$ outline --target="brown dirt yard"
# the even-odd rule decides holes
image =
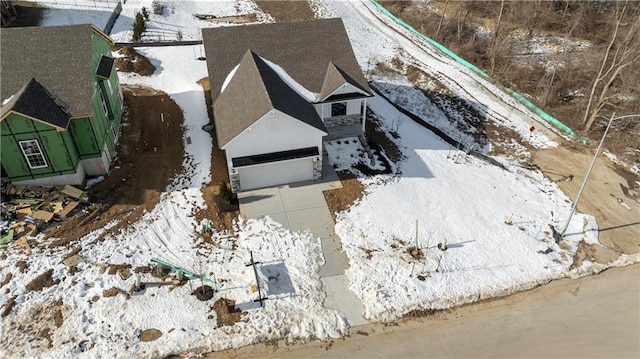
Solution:
[[[119,224],[104,233],[99,239],[110,233],[114,233],[136,222],[146,211],[150,211],[160,201],[160,196],[166,187],[181,171],[184,158],[183,119],[182,111],[166,93],[145,87],[122,86],[128,114],[123,122],[118,145],[118,159],[114,162],[110,174],[101,182],[88,189],[88,195],[91,202],[100,204],[97,210],[81,213],[65,221],[47,233],[48,237],[57,239],[48,243],[53,247],[66,245],[105,225],[115,219],[120,219]],[[199,219],[206,217],[212,219],[216,228],[230,228],[232,220],[237,214],[237,209],[230,205],[220,212],[217,197],[220,174],[212,174],[213,180],[219,180],[202,188],[208,208],[199,212]],[[214,168],[220,168],[220,154],[214,150],[214,161],[219,165]],[[226,168],[220,171],[226,174]],[[164,122],[160,119],[163,113]]]
[[[599,227],[599,240],[602,245],[582,245],[574,260],[574,266],[579,266],[583,259],[590,259],[605,264],[614,260],[621,254],[631,254],[640,252],[640,198],[634,188],[638,188],[637,182],[640,178],[616,166],[601,154],[595,164],[577,207],[577,211],[595,216]],[[596,149],[580,147],[574,144],[565,143],[562,147],[538,151],[534,151],[532,160],[548,177],[556,182],[566,195],[575,200],[588,168],[593,158]],[[563,177],[574,175],[571,181],[563,180]]]

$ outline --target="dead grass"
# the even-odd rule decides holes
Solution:
[[[311,9],[308,1],[300,0],[279,0],[269,1],[260,0],[255,1],[259,8],[273,17],[276,22],[291,22],[315,19],[315,15]]]

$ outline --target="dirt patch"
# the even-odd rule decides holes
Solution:
[[[57,304],[58,308],[54,314],[53,318],[55,326],[58,328],[64,323],[64,320],[62,308],[63,304],[62,300],[59,300]]]
[[[130,269],[132,265],[128,264],[110,264],[107,268],[107,270],[106,270],[109,275],[115,275],[119,270],[124,269]]]
[[[28,265],[26,261],[22,260],[18,260],[15,264],[16,268],[18,268],[20,271],[20,273],[24,273],[28,268]]]
[[[1,283],[0,281],[0,288],[4,287],[5,285],[9,283],[13,276],[13,274],[14,273],[10,272],[6,274],[4,279]]]
[[[224,23],[241,24],[257,22],[258,20],[256,13],[250,13],[248,14],[239,15],[233,16],[227,16],[219,17],[212,15],[194,14],[193,16],[199,19],[215,23]]]
[[[232,326],[236,323],[241,321],[243,316],[247,313],[233,309],[235,305],[235,301],[230,299],[220,298],[214,304],[213,308],[217,315],[217,327],[221,327],[227,325]]]
[[[315,19],[315,15],[311,9],[308,1],[282,1],[280,0],[266,1],[259,0],[255,1],[258,7],[273,17],[276,22],[291,22]]]
[[[50,287],[59,283],[59,280],[52,280],[53,269],[50,269],[45,272],[39,275],[26,285],[25,287],[27,291],[40,291],[44,288]]]
[[[599,228],[599,242],[604,246],[582,246],[578,249],[585,252],[577,254],[576,261],[580,262],[585,258],[593,257],[597,261],[604,264],[608,263],[618,257],[613,251],[620,254],[631,254],[640,252],[640,238],[638,234],[640,227],[640,203],[626,197],[624,189],[629,182],[629,178],[624,177],[604,158],[599,158],[595,164],[577,208],[577,212],[588,213],[596,217]],[[563,147],[534,152],[532,162],[540,168],[550,179],[555,180],[561,190],[574,200],[582,183],[588,167],[593,157],[592,149],[577,149],[579,148]],[[566,178],[572,174],[574,178],[570,181],[560,179]],[[626,174],[636,179],[640,180],[638,176]]]
[[[346,210],[355,202],[360,199],[361,199],[364,194],[364,186],[360,183],[355,175],[347,171],[341,171],[337,173],[343,187],[339,189],[335,189],[324,191],[323,194],[333,218],[334,222],[335,222],[337,214]]]
[[[1,313],[0,312],[0,317],[5,317],[10,313],[13,308],[13,307],[15,304],[15,300],[17,297],[18,296],[13,296],[8,298],[3,306],[3,309]]]
[[[153,328],[142,331],[139,336],[140,341],[145,342],[155,341],[163,335],[162,331],[159,330],[154,328]]]
[[[13,348],[29,347],[33,349],[38,348],[45,349],[53,347],[52,337],[57,329],[58,325],[62,325],[62,312],[71,308],[65,308],[62,299],[56,299],[45,302],[29,302],[26,310],[18,310],[4,318],[5,328],[5,332],[11,332],[13,336],[11,344]]]
[[[201,187],[202,194],[207,204],[207,208],[203,208],[198,210],[195,215],[198,222],[201,222],[205,218],[212,221],[212,227],[216,230],[226,230],[233,231],[233,221],[239,217],[239,207],[237,201],[227,203],[221,199],[219,189],[221,182],[229,187],[228,171],[225,154],[218,146],[217,140],[215,132],[211,132],[212,142],[211,169],[211,182]],[[209,79],[204,77],[198,82],[203,88],[207,107],[207,111],[210,123],[214,123],[212,109],[212,102]],[[206,239],[210,239],[210,234],[202,234]]]
[[[155,72],[156,68],[147,58],[141,55],[132,47],[122,47],[113,49],[118,53],[120,57],[115,58],[115,66],[118,72],[133,72],[143,76],[150,76]]]
[[[101,182],[88,189],[88,195],[91,202],[101,204],[99,211],[93,214],[91,220],[87,221],[85,216],[80,215],[70,218],[57,227],[47,232],[48,237],[60,238],[50,243],[50,247],[65,245],[93,231],[102,228],[113,219],[120,219],[119,223],[99,236],[96,240],[101,240],[105,235],[117,232],[136,222],[145,211],[151,211],[159,201],[161,194],[177,175],[181,172],[184,159],[183,126],[183,115],[181,110],[166,93],[145,87],[135,86],[122,86],[127,112],[123,119],[117,150],[119,158],[112,165],[110,174]]]
[[[394,141],[389,136],[388,132],[381,129],[381,127],[378,118],[371,110],[367,109],[367,120],[365,124],[365,136],[368,142],[374,144],[383,150],[387,157],[393,162],[397,164],[403,160],[404,158],[402,151]]]
[[[116,287],[113,287],[109,289],[103,291],[103,297],[113,297],[119,294],[124,294],[125,296],[129,296],[127,292],[120,288]]]
[[[424,258],[424,254],[421,249],[420,249],[415,246],[410,246],[412,247],[407,248],[407,253],[408,253],[416,260],[420,260]]]
[[[197,299],[201,301],[205,301],[209,300],[213,298],[214,292],[213,288],[207,285],[203,285],[195,289],[192,293],[192,295],[196,296]]]

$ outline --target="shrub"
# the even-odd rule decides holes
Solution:
[[[135,20],[133,26],[133,34],[132,38],[134,42],[140,42],[142,35],[146,30],[146,26],[144,17],[139,11],[136,15]]]
[[[226,203],[230,203],[232,198],[232,192],[228,185],[224,182],[221,182],[219,186],[219,194],[221,199]]]
[[[141,12],[143,17],[145,21],[149,21],[149,13],[146,8],[147,7],[142,7]]]

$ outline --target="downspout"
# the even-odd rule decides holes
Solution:
[[[365,132],[366,117],[367,105],[367,98],[364,98],[364,105],[362,111],[362,132]]]

